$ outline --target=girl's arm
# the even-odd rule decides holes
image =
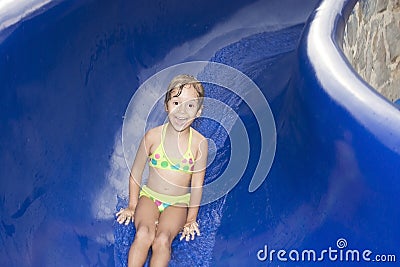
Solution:
[[[204,179],[207,163],[208,149],[208,145],[207,141],[204,137],[200,142],[195,165],[194,173],[192,174],[191,187],[191,195],[188,213],[186,222],[189,223],[195,222],[197,217],[200,204],[202,196]]]
[[[138,201],[138,197],[143,173],[147,160],[150,142],[149,141],[148,133],[146,133],[141,142],[137,151],[135,159],[131,169],[129,180],[129,197],[128,208],[135,209]]]
[[[127,209],[122,209],[116,214],[117,220],[120,224],[125,223],[127,226],[130,222],[134,220],[134,214],[138,200],[138,197],[143,173],[147,160],[148,153],[150,144],[148,134],[146,134],[143,138],[140,144],[136,154],[135,159],[130,172],[129,181],[129,200]]]

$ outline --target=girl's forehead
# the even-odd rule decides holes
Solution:
[[[198,94],[196,89],[195,89],[193,85],[189,84],[185,84],[187,85],[184,85],[180,94],[178,95],[180,96],[175,95],[179,92],[179,88],[176,88],[172,89],[171,94],[171,98],[177,97],[184,98],[188,98],[193,99],[198,98]]]

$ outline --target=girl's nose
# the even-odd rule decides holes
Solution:
[[[180,104],[174,107],[172,112],[175,113],[182,113],[184,110],[184,108],[182,104]]]
[[[184,113],[186,110],[186,106],[183,102],[181,105],[180,103],[177,107],[177,112],[182,113]]]

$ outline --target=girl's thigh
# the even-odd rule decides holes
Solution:
[[[155,230],[156,224],[160,215],[159,211],[156,205],[153,200],[149,199],[148,197],[142,196],[138,201],[138,203],[135,211],[134,220],[135,225],[136,229],[140,226],[146,225],[147,226]]]
[[[157,229],[157,235],[161,233],[163,233],[167,234],[173,239],[182,229],[182,228],[186,222],[188,208],[183,206],[169,206],[162,212],[159,218]]]

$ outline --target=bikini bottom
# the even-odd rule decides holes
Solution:
[[[179,204],[185,204],[189,207],[190,199],[190,193],[178,196],[173,196],[159,193],[152,190],[148,187],[144,184],[139,194],[139,199],[141,196],[145,196],[154,201],[155,205],[156,204],[159,211],[162,212],[169,206]]]

